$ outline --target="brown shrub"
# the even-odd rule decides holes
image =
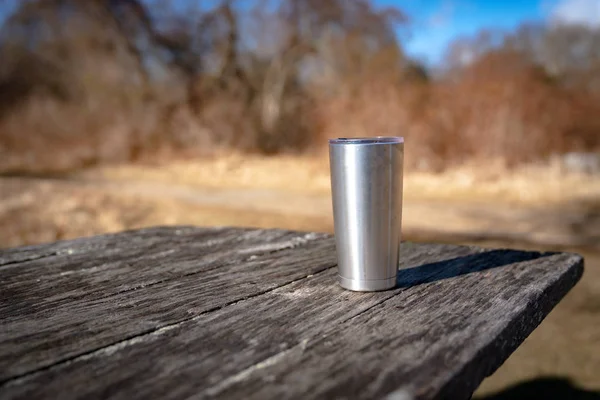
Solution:
[[[592,151],[600,149],[600,103],[595,95],[573,88],[566,88],[554,81],[538,66],[528,61],[521,53],[503,51],[494,51],[486,54],[456,75],[425,85],[406,82],[396,87],[372,83],[365,84],[357,95],[336,99],[323,109],[327,132],[326,136],[402,135],[406,137],[407,166],[437,170],[469,160],[481,161],[502,159],[510,167],[518,164],[548,159],[552,154],[575,150]]]
[[[289,0],[273,11],[258,1],[247,15],[225,0],[211,9],[177,14],[174,6],[151,16],[152,7],[136,0],[83,2],[72,0],[27,0],[9,17],[0,35],[0,171],[61,171],[101,163],[154,159],[166,156],[198,156],[230,148],[264,154],[326,149],[326,138],[385,135],[406,136],[407,167],[437,170],[469,160],[501,159],[509,166],[547,158],[554,153],[600,149],[600,93],[591,89],[595,68],[580,72],[570,69],[567,76],[552,75],[529,54],[509,46],[480,50],[474,63],[456,68],[432,80],[424,68],[403,55],[393,29],[401,14],[375,9],[368,0],[325,2]],[[37,20],[48,33],[38,40],[26,21]],[[240,37],[254,32],[255,47],[245,49]],[[59,12],[62,6],[79,12],[71,14]],[[312,21],[308,30],[302,21]],[[77,16],[63,21],[65,14]]]

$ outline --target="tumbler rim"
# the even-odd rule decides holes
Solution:
[[[404,137],[392,136],[375,136],[373,137],[367,137],[345,138],[341,138],[329,139],[329,144],[336,145],[346,145],[350,144],[365,145],[390,144],[404,143]]]

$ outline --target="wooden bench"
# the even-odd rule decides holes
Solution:
[[[160,227],[0,251],[0,398],[117,398],[121,399],[238,398],[242,399],[325,398],[387,398],[392,399],[469,398],[482,380],[496,370],[583,275],[582,257],[567,253],[543,253],[436,244],[403,243],[398,289],[373,293],[356,293],[341,289],[336,282],[336,257],[333,237],[326,234],[271,230],[223,228]]]

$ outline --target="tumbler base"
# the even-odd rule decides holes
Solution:
[[[396,276],[387,279],[377,280],[355,280],[342,277],[338,275],[338,279],[339,283],[343,288],[354,291],[361,291],[365,292],[372,291],[379,291],[391,289],[396,286]]]

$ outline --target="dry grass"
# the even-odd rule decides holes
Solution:
[[[330,189],[329,167],[327,155],[262,157],[232,153],[218,157],[169,163],[162,165],[127,165],[100,167],[74,176],[90,179],[106,179],[112,181],[139,181],[207,188],[237,188],[270,189],[280,191],[329,195]],[[600,178],[587,175],[561,173],[557,167],[538,165],[509,170],[503,167],[500,162],[489,162],[485,164],[466,164],[438,174],[424,172],[408,171],[405,176],[405,198],[418,200],[423,199],[457,201],[499,202],[509,204],[549,206],[586,198],[600,198]]]
[[[100,167],[79,173],[73,176],[93,179],[100,178],[112,181],[138,181],[175,184],[206,188],[235,188],[272,189],[295,192],[310,193],[328,193],[330,184],[327,158],[320,157],[298,156],[281,156],[267,157],[256,155],[246,155],[238,153],[230,153],[214,157],[191,160],[162,163],[154,165],[130,164]]]
[[[285,227],[289,229],[331,231],[329,220],[319,217],[302,217],[274,212],[263,212],[257,213],[220,207],[200,206],[167,198],[157,200],[129,194],[121,194],[65,182],[42,182],[35,180],[6,179],[0,181],[0,227],[0,248],[28,245],[157,225],[187,224],[205,226],[220,226],[227,225],[250,226],[262,228]]]
[[[3,194],[0,204],[0,247],[8,247],[46,242],[121,230],[142,226],[144,221],[151,223],[158,222],[151,217],[153,209],[151,205],[133,198],[115,197],[99,192],[71,187],[67,188],[50,182],[35,182],[16,180],[0,180],[0,190]]]
[[[438,199],[446,199],[460,202],[473,201],[544,207],[550,207],[585,199],[600,199],[600,177],[578,174],[564,174],[556,168],[541,165],[537,166],[525,166],[512,170],[508,170],[500,166],[493,166],[477,164],[468,164],[450,170],[442,174],[417,173],[409,174],[406,181],[406,195],[410,197],[412,191],[417,198]]]

